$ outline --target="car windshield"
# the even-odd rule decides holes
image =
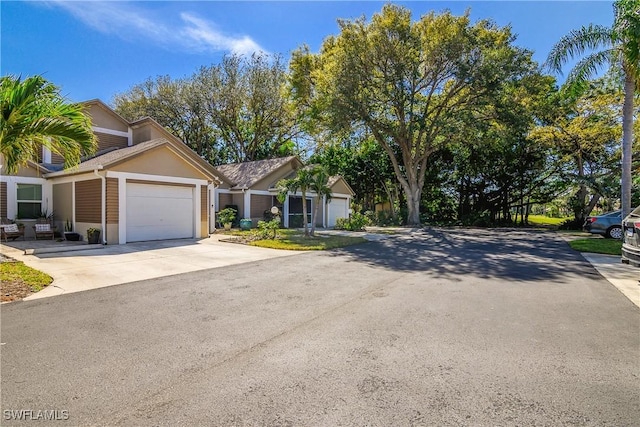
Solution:
[[[630,216],[635,216],[640,217],[640,206],[637,206],[630,214]]]

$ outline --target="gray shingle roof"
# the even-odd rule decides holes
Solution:
[[[281,167],[290,162],[297,159],[296,155],[287,157],[239,163],[216,166],[215,169],[231,180],[235,188],[249,188]]]

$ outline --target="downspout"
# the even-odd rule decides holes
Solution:
[[[102,183],[101,188],[101,212],[102,244],[105,245],[107,244],[106,239],[106,178],[98,173],[98,169],[94,169],[94,175],[101,179]]]

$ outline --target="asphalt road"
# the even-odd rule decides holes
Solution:
[[[401,237],[325,253],[312,253],[179,275],[28,302],[1,306],[1,425],[16,425],[10,418],[21,414],[29,418],[53,414],[62,421],[32,421],[31,425],[108,425],[165,426],[229,425],[382,426],[427,425],[512,426],[516,425],[633,426],[640,421],[640,310],[553,233],[431,230],[409,237]]]

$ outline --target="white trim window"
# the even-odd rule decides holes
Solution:
[[[17,213],[16,217],[22,219],[34,219],[40,217],[42,212],[42,184],[24,184],[18,183],[16,191],[17,207]]]

